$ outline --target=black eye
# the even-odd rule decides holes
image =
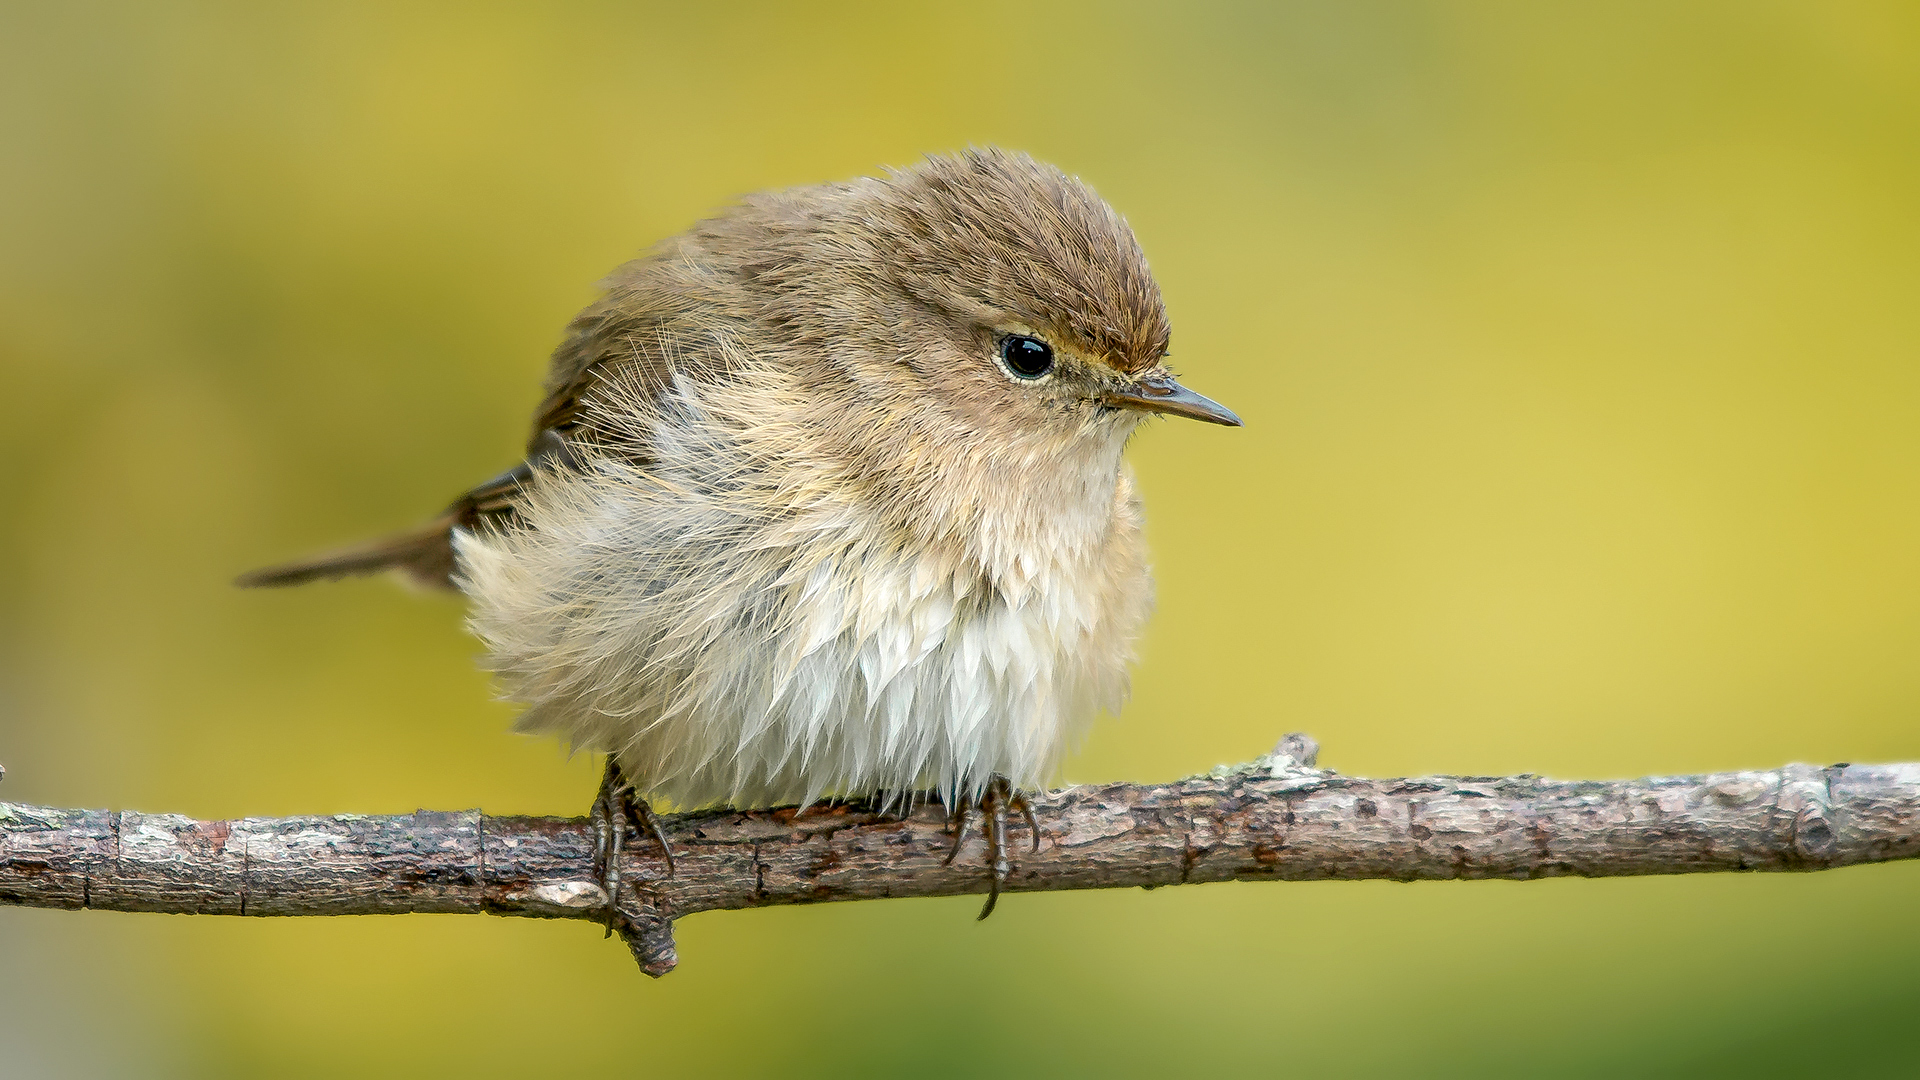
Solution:
[[[1025,379],[1038,379],[1049,373],[1054,365],[1053,351],[1049,345],[1035,338],[1021,335],[1010,335],[1001,342],[1001,356],[1008,370],[1016,376]]]

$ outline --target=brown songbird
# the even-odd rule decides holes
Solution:
[[[1150,413],[1238,426],[1234,413],[1177,383],[1166,364],[1170,330],[1159,291],[1130,227],[1083,182],[1023,155],[988,149],[934,158],[886,176],[754,195],[617,270],[556,350],[524,464],[466,493],[420,530],[351,550],[245,576],[243,585],[276,585],[388,569],[467,593],[489,666],[510,698],[526,705],[519,725],[609,756],[595,815],[610,898],[618,899],[617,853],[629,823],[650,828],[671,855],[647,799],[680,807],[806,805],[825,795],[895,799],[932,791],[956,814],[956,852],[973,809],[985,812],[991,882],[984,918],[1008,873],[1007,814],[1031,813],[1022,794],[1044,786],[1097,711],[1122,705],[1134,643],[1153,602],[1140,507],[1122,450]]]

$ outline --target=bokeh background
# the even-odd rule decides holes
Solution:
[[[744,191],[848,177],[974,142],[1023,148],[1088,178],[1132,220],[1166,290],[1187,380],[1245,415],[1244,431],[1160,424],[1135,443],[1162,595],[1130,706],[1069,763],[1069,780],[1166,779],[1257,755],[1290,729],[1320,737],[1324,763],[1354,774],[1533,771],[1574,778],[1920,757],[1920,18],[1910,4],[1608,3],[327,6],[8,4],[0,20],[0,749],[7,800],[228,816],[434,808],[577,814],[590,798],[596,763],[507,731],[453,600],[371,580],[271,594],[229,589],[235,571],[408,524],[514,460],[548,350],[606,270]],[[451,916],[277,921],[0,910],[0,1074],[18,1077],[1164,1075],[1912,1074],[1920,978],[1920,865],[1810,875],[1464,884],[1327,883],[1016,896],[980,926],[972,898],[696,915],[681,924],[682,969],[655,984],[590,926]]]

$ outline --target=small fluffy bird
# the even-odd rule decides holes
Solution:
[[[957,853],[973,809],[984,812],[992,881],[983,919],[1006,877],[1008,812],[1032,813],[1021,794],[1043,786],[1096,713],[1123,704],[1134,642],[1153,603],[1141,508],[1122,450],[1145,416],[1163,414],[1239,426],[1233,412],[1177,383],[1166,365],[1170,331],[1159,290],[1128,224],[1081,181],[1023,155],[990,149],[933,158],[887,176],[754,195],[617,270],[556,349],[524,463],[464,495],[415,532],[241,578],[244,585],[280,585],[391,569],[471,598],[471,624],[507,697],[526,705],[518,726],[609,757],[594,815],[610,899],[618,903],[618,859],[628,825],[651,829],[671,863],[671,848],[646,800],[680,807],[806,805],[829,795],[897,802],[930,791],[954,813]]]

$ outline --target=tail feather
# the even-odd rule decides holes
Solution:
[[[513,501],[523,485],[533,477],[534,461],[551,460],[565,465],[573,462],[564,443],[554,432],[543,432],[529,460],[466,492],[435,519],[412,531],[287,564],[260,569],[240,576],[235,583],[241,587],[277,587],[391,570],[402,571],[417,584],[439,589],[455,589],[456,562],[451,535],[456,528],[507,527],[517,520]]]
[[[451,533],[458,523],[456,514],[449,512],[417,530],[290,563],[259,569],[242,575],[234,581],[240,588],[294,586],[311,581],[369,574],[390,570],[400,570],[417,583],[432,588],[452,589],[455,564]]]

